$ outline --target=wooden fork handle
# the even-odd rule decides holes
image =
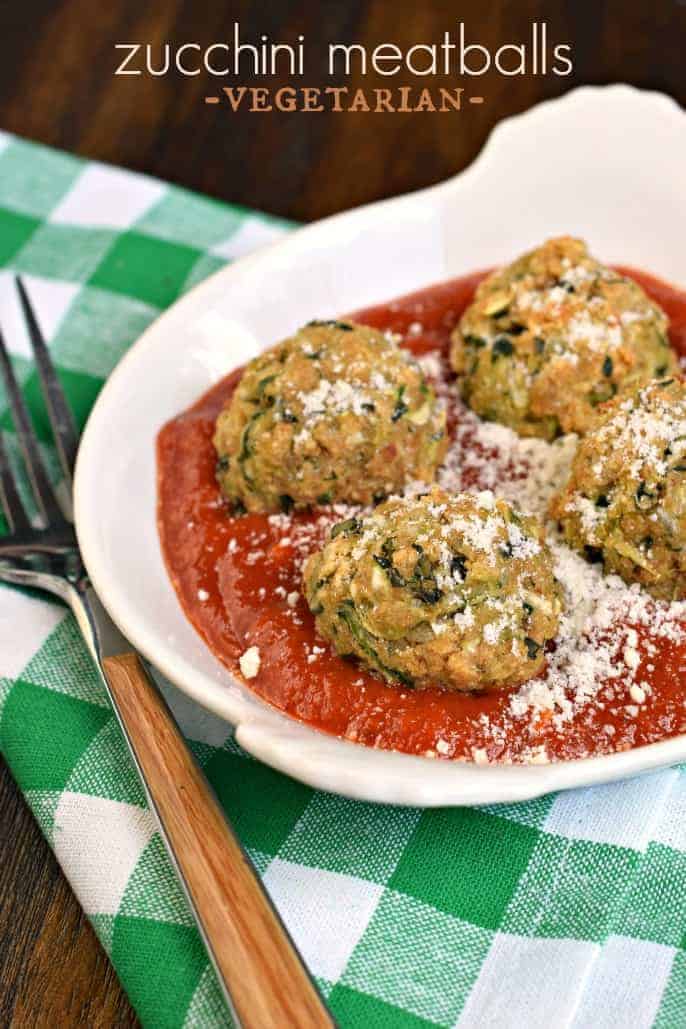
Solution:
[[[151,681],[139,657],[132,652],[102,659],[102,666],[122,724],[185,889],[214,964],[234,1012],[244,1029],[319,1029],[335,1025],[236,836],[231,829],[208,782],[194,760],[160,692]]]

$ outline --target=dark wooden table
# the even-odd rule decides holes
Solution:
[[[665,91],[686,105],[683,45],[686,40],[686,0],[616,0],[612,2],[521,0],[517,3],[438,0],[325,0],[309,3],[202,0],[109,0],[0,0],[0,127],[86,156],[128,166],[212,195],[298,220],[310,220],[348,207],[437,182],[463,168],[474,157],[497,120],[579,84],[621,81]],[[445,29],[455,31],[461,18],[471,38],[491,47],[529,39],[531,21],[547,21],[550,39],[573,44],[575,71],[567,78],[503,78],[488,74],[477,82],[486,102],[457,113],[231,113],[223,106],[206,106],[204,96],[218,89],[206,76],[115,77],[115,42],[212,42],[226,40],[236,19],[247,42],[264,33],[274,40],[294,42],[300,32],[307,38],[306,73],[298,85],[343,85],[322,75],[327,42],[396,43],[402,47],[440,40]],[[129,1026],[137,1022],[104,955],[6,769],[0,766],[0,1026]],[[449,81],[398,75],[392,85],[450,85]],[[389,86],[389,79],[351,77],[349,86]],[[271,83],[277,88],[288,80],[279,74]]]

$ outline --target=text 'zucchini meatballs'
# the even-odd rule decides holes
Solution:
[[[678,367],[669,343],[667,317],[634,281],[605,266],[589,255],[585,242],[568,237],[552,239],[486,278],[478,287],[473,303],[467,308],[452,338],[451,363],[460,378],[464,400],[482,417],[505,424],[524,436],[537,436],[550,440],[563,433],[584,433],[592,423],[597,405],[650,379],[672,374]]]
[[[686,599],[686,383],[675,378],[651,383],[628,397],[615,399],[599,413],[599,425],[580,442],[566,487],[551,501],[551,516],[559,521],[566,541],[592,559],[603,559],[605,570],[619,575],[628,582],[639,582],[656,597],[670,601]]]
[[[323,549],[309,558],[304,567],[305,594],[320,634],[331,642],[338,654],[355,656],[387,680],[419,688],[437,686],[460,691],[490,690],[518,684],[536,675],[544,665],[544,646],[556,634],[561,606],[560,591],[539,522],[514,511],[505,501],[495,499],[492,493],[449,495],[438,487],[417,498],[391,498],[364,519],[354,518],[336,525]]]
[[[249,363],[232,398],[217,420],[214,444],[218,455],[217,476],[224,494],[250,511],[278,511],[340,501],[368,504],[398,490],[411,480],[431,482],[447,448],[445,413],[413,357],[375,329],[347,322],[313,322]]]

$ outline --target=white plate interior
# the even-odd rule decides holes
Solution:
[[[587,238],[593,251],[607,261],[632,264],[675,282],[686,283],[684,174],[686,169],[686,114],[669,98],[623,86],[580,89],[500,124],[473,166],[443,185],[326,219],[220,271],[176,303],[149,328],[116,369],[96,403],[83,438],[76,472],[75,507],[81,550],[93,582],[115,621],[136,647],[186,694],[235,725],[238,741],[257,758],[312,785],[366,800],[423,805],[495,803],[525,799],[556,789],[607,781],[686,759],[684,736],[622,754],[543,766],[478,766],[377,751],[326,736],[295,722],[260,701],[213,657],[183,615],[163,565],[156,529],[155,441],[159,428],[227,372],[313,317],[330,317],[503,261],[554,234],[570,233]]]

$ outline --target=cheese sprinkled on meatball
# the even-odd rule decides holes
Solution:
[[[592,559],[602,560],[606,571],[620,575],[625,581],[641,583],[653,596],[666,600],[686,600],[686,382],[674,378],[652,382],[626,398],[617,398],[599,411],[597,426],[580,442],[566,486],[552,499],[551,514],[560,523],[566,542]]]
[[[486,278],[478,288],[473,303],[467,308],[452,338],[451,362],[460,379],[464,399],[480,417],[505,424],[523,436],[536,436],[551,440],[563,433],[585,433],[592,423],[598,405],[653,378],[675,373],[678,364],[667,339],[667,317],[634,281],[605,266],[591,256],[584,242],[566,236],[551,240]]]
[[[337,322],[314,322],[249,363],[232,398],[218,418],[214,440],[218,457],[217,474],[224,495],[249,511],[285,511],[338,502],[367,504],[382,499],[415,479],[431,483],[447,448],[445,415],[416,360],[381,333],[367,326]]]
[[[471,691],[495,689],[523,682],[539,673],[545,662],[545,646],[557,631],[561,602],[550,555],[538,520],[521,515],[490,492],[452,496],[437,487],[429,493],[411,498],[392,498],[365,518],[352,518],[334,526],[323,549],[309,558],[304,567],[305,595],[321,633],[340,654],[357,656],[364,664],[390,681],[421,688],[439,685],[452,690]]]

